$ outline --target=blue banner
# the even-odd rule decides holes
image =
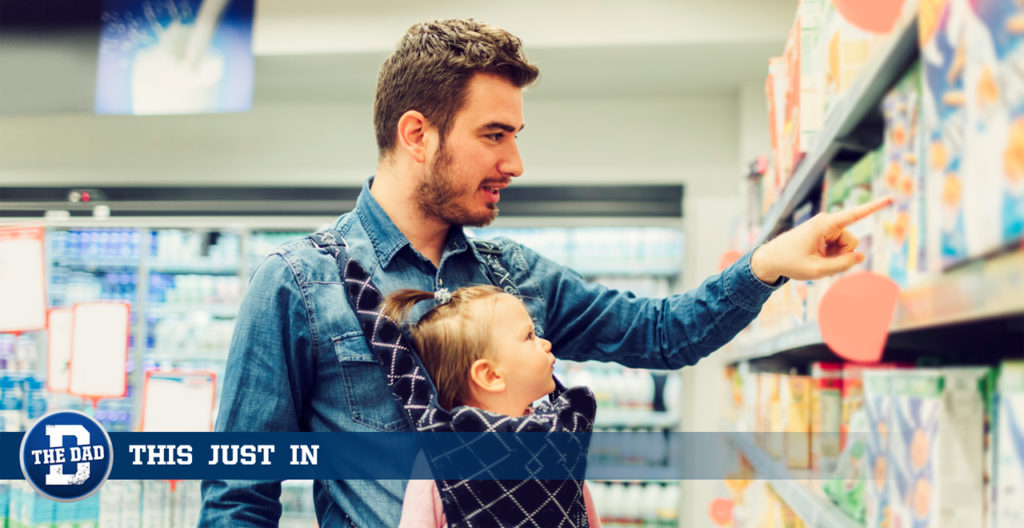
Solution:
[[[586,479],[660,480],[736,478],[750,461],[757,465],[757,479],[826,478],[831,475],[787,468],[787,464],[770,458],[763,446],[806,445],[811,436],[805,433],[689,433],[667,432],[527,433],[263,433],[174,433],[110,432],[112,466],[108,477],[115,480],[138,479],[237,479],[272,480],[305,479],[345,480],[352,479],[532,479],[582,478],[582,468],[566,469],[565,460],[572,460],[579,446],[587,445]],[[0,479],[18,480],[23,478],[19,461],[23,433],[0,432]],[[414,463],[418,454],[426,447],[429,453],[459,452],[469,444],[481,457],[449,457],[432,465]],[[827,437],[838,442],[838,433],[820,433],[819,441]],[[73,472],[74,464],[67,462],[66,472]]]

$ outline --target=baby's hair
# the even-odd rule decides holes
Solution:
[[[433,307],[415,324],[408,327],[414,345],[431,378],[437,386],[439,405],[448,410],[467,401],[470,368],[475,360],[488,357],[491,351],[491,338],[488,325],[498,296],[505,293],[502,289],[491,285],[478,285],[459,289],[451,293],[450,301]],[[401,325],[410,309],[418,302],[434,298],[434,292],[412,289],[403,289],[388,295],[382,303],[381,310],[384,316]],[[493,302],[485,304],[475,302],[488,299]]]

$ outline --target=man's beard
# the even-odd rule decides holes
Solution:
[[[466,192],[462,192],[458,189],[450,175],[451,165],[451,156],[446,146],[442,144],[438,155],[427,174],[418,184],[415,192],[419,208],[425,216],[437,218],[451,225],[481,227],[490,224],[498,214],[498,207],[492,203],[487,203],[488,208],[487,212],[474,214],[458,203],[457,199],[468,194],[470,197],[480,189],[476,188]]]

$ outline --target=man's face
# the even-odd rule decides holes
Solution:
[[[421,211],[427,216],[437,218],[451,225],[483,226],[489,224],[498,214],[497,204],[500,198],[500,190],[506,187],[512,179],[523,172],[515,135],[523,128],[522,91],[501,77],[489,74],[477,74],[467,83],[467,96],[463,108],[458,112],[445,140],[428,157],[426,171],[417,186],[416,194]]]

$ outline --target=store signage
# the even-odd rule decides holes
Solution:
[[[93,419],[78,411],[60,411],[44,415],[27,431],[21,442],[20,455],[21,468],[25,480],[40,493],[53,500],[67,502],[83,499],[95,492],[107,479],[111,471],[113,451],[111,440],[101,425]]]
[[[46,230],[40,226],[11,226],[0,228],[0,333],[15,333],[41,330],[46,327],[46,295],[44,235]]]
[[[68,392],[73,316],[73,310],[69,308],[55,308],[48,311],[47,338],[47,389],[52,392]]]
[[[73,308],[68,393],[94,399],[104,397],[124,397],[127,389],[127,364],[130,317],[130,304],[122,302],[99,301],[76,303]]]
[[[216,375],[211,372],[189,371],[180,371],[160,372],[148,371],[145,378],[141,430],[147,432],[192,431],[212,431],[216,381]]]

